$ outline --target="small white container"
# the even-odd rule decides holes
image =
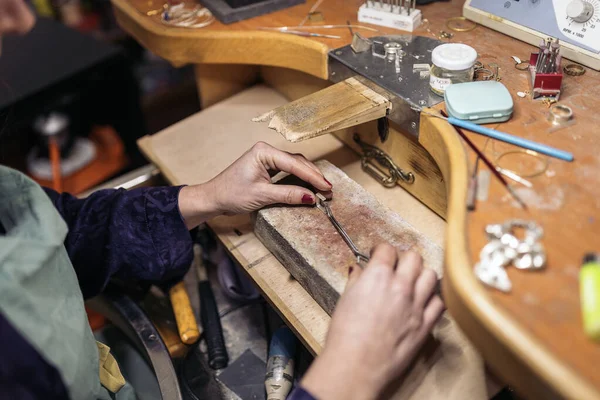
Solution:
[[[433,50],[432,55],[432,61],[433,65],[430,72],[430,86],[432,91],[438,95],[443,96],[446,88],[453,83],[458,83],[469,82],[473,80],[474,72],[474,65],[477,59],[477,51],[468,45],[457,43],[448,43],[440,45]]]

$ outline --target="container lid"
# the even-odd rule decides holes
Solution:
[[[468,45],[457,43],[448,43],[437,46],[432,53],[432,62],[437,66],[449,70],[457,71],[460,70],[465,70],[471,68],[477,60],[477,51]]]
[[[446,89],[444,94],[447,110],[453,117],[470,121],[475,122],[490,118],[507,120],[512,113],[514,104],[511,96],[508,90],[502,83],[495,81],[476,81],[474,82],[461,83],[449,85]]]

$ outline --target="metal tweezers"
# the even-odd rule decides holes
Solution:
[[[326,199],[322,194],[318,193],[317,192],[316,197],[317,197],[316,206],[319,210],[323,211],[346,243],[349,247],[357,259],[357,263],[360,265],[361,261],[367,263],[370,259],[370,257],[363,254],[359,250],[345,230],[334,217],[332,212]]]

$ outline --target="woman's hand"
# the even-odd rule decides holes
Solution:
[[[3,34],[9,34],[13,33],[20,34],[24,34],[30,31],[34,25],[36,18],[24,0],[2,0],[0,3],[0,40]]]
[[[271,183],[271,175],[281,171],[292,174],[314,186],[317,190],[325,192],[331,191],[332,187],[315,165],[307,160],[304,156],[281,151],[265,143],[259,142],[221,173],[210,181],[204,184],[186,187],[182,188],[179,197],[179,207],[187,225],[190,229],[215,216],[223,214],[231,215],[252,212],[265,206],[277,203],[292,204],[315,204],[315,194],[303,187],[287,185],[275,185]]]
[[[405,252],[398,262],[397,250],[389,245],[381,245],[375,248],[368,266],[362,271],[359,266],[352,269],[345,292],[339,301],[334,312],[324,351],[314,362],[302,381],[302,386],[317,398],[330,400],[343,399],[376,399],[389,383],[404,373],[444,309],[443,302],[434,292],[438,279],[433,271],[422,267],[422,258],[414,252]]]

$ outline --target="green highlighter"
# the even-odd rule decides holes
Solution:
[[[600,341],[600,264],[598,254],[590,253],[585,255],[580,271],[580,297],[584,330],[587,336],[596,341]]]

